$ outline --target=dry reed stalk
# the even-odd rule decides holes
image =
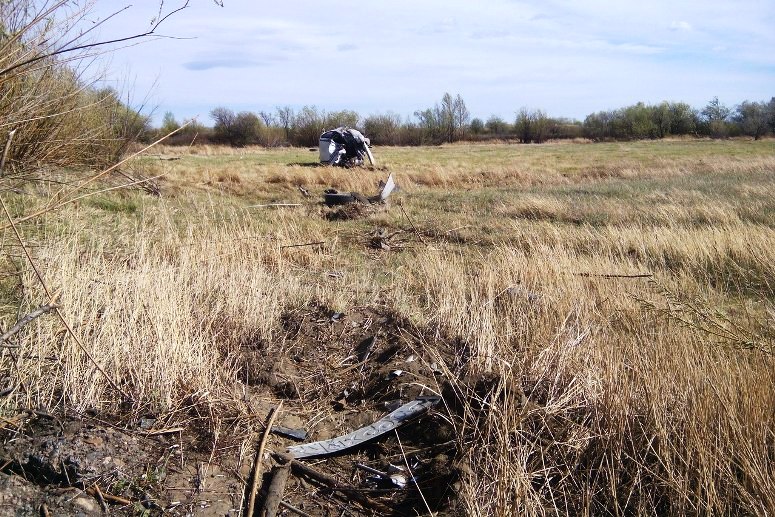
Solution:
[[[127,393],[120,389],[116,382],[107,373],[94,358],[75,333],[68,321],[65,319],[58,306],[54,306],[53,309],[69,334],[81,350],[85,354],[95,367],[118,393],[122,394],[125,399],[129,399]],[[30,253],[21,236],[14,221],[12,219],[4,200],[0,197],[0,202],[9,223],[19,244],[22,248],[28,262],[34,271],[36,276],[49,300],[54,300],[54,298]]]
[[[252,480],[249,492],[249,496],[246,515],[251,517],[254,515],[255,503],[262,466],[263,454],[274,422],[280,410],[282,409],[283,401],[280,401],[278,405],[273,409],[272,413],[269,417],[266,425],[257,451],[252,473]]]

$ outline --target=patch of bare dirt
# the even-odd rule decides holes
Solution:
[[[240,409],[221,413],[206,393],[193,394],[169,414],[122,417],[88,414],[51,415],[41,411],[25,411],[3,418],[0,430],[3,447],[0,457],[0,515],[103,515],[106,511],[118,515],[244,515],[256,446],[263,432],[263,423],[280,400],[284,403],[269,439],[258,499],[260,507],[270,480],[271,452],[284,453],[288,446],[339,437],[373,423],[402,405],[422,396],[440,396],[443,400],[426,414],[388,433],[335,456],[301,461],[346,486],[348,490],[334,489],[314,478],[294,472],[285,490],[284,501],[310,515],[415,515],[439,512],[454,513],[459,480],[467,468],[462,459],[455,391],[446,380],[462,376],[466,366],[465,347],[419,330],[384,307],[354,307],[340,314],[318,304],[287,312],[282,319],[283,337],[273,342],[245,342],[237,360],[243,369],[231,405]],[[376,506],[358,501],[356,491]]]
[[[437,338],[424,335],[410,324],[397,318],[387,310],[371,307],[353,307],[346,313],[337,313],[319,305],[287,313],[282,320],[287,335],[281,344],[266,345],[245,351],[245,380],[258,389],[268,389],[285,403],[277,424],[286,427],[302,427],[309,435],[307,442],[334,438],[371,424],[403,404],[422,396],[442,395],[450,399],[446,376],[464,368],[464,357],[454,351],[452,346],[438,347]],[[426,415],[368,443],[335,456],[311,460],[317,469],[344,482],[391,509],[394,515],[413,515],[452,510],[462,466],[454,422],[443,402]],[[285,501],[311,515],[372,515],[374,510],[355,502],[343,492],[338,492],[302,477],[292,477],[286,491]],[[372,471],[401,473],[409,482],[402,488]],[[291,439],[273,435],[271,449],[278,452],[297,443]]]

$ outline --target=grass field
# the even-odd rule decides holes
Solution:
[[[376,148],[377,170],[344,170],[314,166],[318,155],[303,149],[157,148],[134,164],[146,174],[159,175],[160,198],[135,190],[115,190],[85,198],[18,226],[51,292],[58,292],[63,315],[92,357],[125,393],[123,401],[54,317],[40,318],[24,330],[23,338],[34,346],[27,356],[1,356],[6,377],[23,386],[1,400],[5,412],[20,407],[96,409],[107,414],[169,413],[196,394],[224,411],[239,412],[245,349],[259,342],[270,353],[285,354],[291,340],[281,322],[288,313],[311,305],[348,313],[363,306],[392,314],[428,338],[425,345],[465,359],[461,369],[444,368],[441,383],[466,396],[466,406],[450,413],[459,447],[456,511],[471,514],[773,514],[775,504],[775,141],[675,141],[606,144],[454,145],[429,148]],[[6,300],[4,329],[14,322],[18,303],[24,313],[48,300],[6,226],[2,285]],[[324,188],[373,194],[390,172],[401,188],[385,207],[340,213],[319,206]],[[3,197],[16,218],[43,207],[60,185],[39,182]],[[285,406],[310,415],[314,405],[290,399]],[[210,426],[220,433],[242,433],[213,417]],[[382,228],[389,249],[370,246]],[[255,207],[271,203],[299,203],[294,207]]]

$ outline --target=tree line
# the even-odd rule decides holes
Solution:
[[[775,131],[775,96],[768,102],[745,101],[731,109],[715,97],[699,110],[684,102],[663,102],[651,105],[640,102],[630,106],[590,114],[582,121],[560,117],[552,117],[540,109],[520,108],[512,122],[492,114],[488,119],[472,118],[462,96],[445,93],[435,106],[415,111],[410,118],[392,112],[362,116],[351,110],[327,112],[314,106],[305,106],[298,110],[288,106],[278,107],[273,111],[237,112],[225,107],[217,107],[209,113],[215,124],[210,128],[195,122],[170,138],[171,144],[211,143],[235,146],[260,145],[269,147],[289,145],[294,146],[314,146],[323,130],[341,126],[357,127],[377,145],[431,145],[464,140],[479,141],[495,139],[514,140],[524,143],[541,143],[548,140],[583,138],[600,141],[659,139],[671,136],[689,136],[719,138],[746,136],[758,139]],[[180,127],[173,113],[167,112],[158,131],[149,131],[149,138],[166,134]]]

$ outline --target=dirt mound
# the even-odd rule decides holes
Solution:
[[[365,307],[354,307],[346,313],[337,313],[318,305],[287,313],[282,320],[287,335],[282,343],[246,352],[245,381],[256,387],[264,387],[286,402],[278,424],[285,427],[301,426],[309,435],[307,442],[334,438],[371,424],[403,404],[422,396],[441,395],[446,389],[445,374],[462,367],[460,356],[449,347],[432,343],[408,322],[400,320],[388,311]],[[458,443],[452,421],[444,405],[440,405],[425,416],[381,437],[338,455],[317,460],[316,468],[349,484],[378,502],[389,506],[396,515],[416,515],[448,509],[454,504],[456,484],[460,471]],[[306,479],[292,479],[286,491],[286,501],[312,515],[371,514],[369,510],[353,502],[344,494],[311,484]],[[404,488],[374,471],[384,473],[394,472],[408,480]],[[290,439],[278,437],[271,443],[276,452],[296,443]]]
[[[454,511],[460,473],[468,470],[461,459],[460,415],[455,411],[457,396],[447,380],[463,377],[466,360],[463,346],[423,332],[383,307],[353,307],[343,314],[316,304],[285,313],[281,322],[284,336],[271,342],[246,342],[235,360],[243,366],[233,405],[242,407],[241,412],[215,414],[213,402],[204,394],[193,395],[168,415],[120,417],[86,414],[50,415],[40,411],[26,411],[4,419],[0,432],[4,445],[0,458],[0,514],[41,515],[47,510],[53,515],[101,515],[105,508],[118,515],[237,515],[244,510],[253,457],[249,453],[263,431],[259,424],[280,399],[284,402],[266,451],[283,453],[288,446],[340,437],[374,423],[410,401],[426,396],[440,396],[442,401],[421,416],[389,432],[335,455],[300,461],[348,488],[336,488],[296,471],[285,489],[284,501],[310,515],[412,515]],[[219,419],[230,424],[208,429],[207,422]],[[259,486],[268,487],[269,473],[259,480]]]

